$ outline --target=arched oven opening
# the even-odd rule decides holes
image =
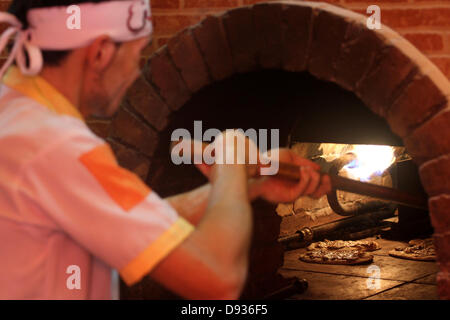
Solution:
[[[255,223],[249,278],[242,298],[281,297],[292,289],[292,272],[278,273],[280,267],[293,268],[292,251],[284,251],[303,245],[296,235],[293,242],[285,240],[306,226],[316,232],[317,237],[362,237],[377,234],[405,239],[431,234],[430,215],[438,257],[439,271],[437,278],[440,297],[450,297],[450,259],[447,252],[450,245],[448,211],[450,184],[449,160],[450,142],[448,97],[450,92],[449,82],[429,60],[391,29],[368,30],[363,16],[327,4],[303,2],[272,2],[230,10],[222,14],[210,16],[200,23],[179,33],[149,59],[144,76],[136,83],[108,131],[109,139],[123,165],[135,170],[163,197],[189,190],[207,182],[193,166],[173,166],[169,155],[170,136],[174,129],[185,128],[193,133],[195,121],[202,121],[203,128],[280,129],[280,144],[294,149],[305,157],[328,164],[350,153],[363,144],[393,147],[396,163],[378,175],[379,183],[414,193],[422,193],[422,183],[430,199],[430,213],[399,207],[374,207],[366,213],[374,215],[362,222],[335,213],[322,203],[298,203],[282,208],[259,201],[254,204]],[[122,290],[124,298],[167,298],[168,294],[147,278],[134,288]],[[372,205],[373,199],[350,198],[338,193],[338,200],[365,207]],[[339,154],[333,160],[329,154]]]

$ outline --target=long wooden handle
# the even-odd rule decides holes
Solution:
[[[334,189],[367,196],[390,201],[394,203],[424,210],[428,210],[427,199],[420,195],[413,195],[409,193],[392,188],[361,182],[336,175],[332,175],[327,173],[322,173],[323,175],[327,175],[330,177],[332,185]],[[298,166],[285,163],[279,163],[279,170],[276,176],[280,178],[296,181],[300,181],[300,171]]]
[[[327,173],[322,173],[322,175],[329,175],[332,185],[335,190],[340,190],[348,192],[372,197],[393,202],[394,203],[410,207],[426,210],[428,210],[427,199],[420,195],[413,195],[406,192],[391,188],[358,181]],[[285,179],[296,181],[300,181],[300,167],[296,165],[280,162],[278,172],[275,177]],[[270,167],[270,163],[269,165],[259,165],[258,175],[260,173],[260,169],[264,167]],[[203,142],[201,150],[203,150],[209,145],[204,143]],[[192,141],[192,150],[194,150],[194,141]],[[176,142],[172,147],[176,145]]]

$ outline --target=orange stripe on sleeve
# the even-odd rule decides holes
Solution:
[[[130,210],[145,199],[150,194],[151,190],[147,185],[145,185],[137,175],[119,166],[109,144],[104,144],[84,154],[79,158],[80,162],[84,165],[116,203],[126,211]]]

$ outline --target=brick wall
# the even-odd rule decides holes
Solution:
[[[336,4],[364,14],[367,7],[372,4],[380,5],[382,23],[386,24],[402,34],[424,53],[450,78],[450,0],[374,0],[370,1],[360,0],[322,0],[326,2]],[[145,55],[149,55],[163,45],[177,32],[190,25],[197,23],[210,13],[219,12],[231,8],[261,2],[274,1],[272,0],[151,0],[153,11],[155,27],[155,35],[153,45],[146,50]],[[9,6],[10,0],[0,0],[0,10],[5,10]]]
[[[372,4],[380,5],[382,23],[386,24],[402,34],[424,53],[450,78],[450,0],[374,0],[370,1],[358,0],[324,0],[323,2],[332,3],[365,14],[367,7]],[[155,40],[149,52],[156,50],[178,31],[190,25],[198,22],[208,14],[225,10],[229,8],[261,2],[267,2],[267,0],[152,0],[155,26]]]

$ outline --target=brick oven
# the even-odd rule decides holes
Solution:
[[[326,3],[279,1],[242,7],[211,15],[200,22],[178,33],[149,58],[141,78],[135,83],[122,107],[110,126],[101,120],[91,120],[93,130],[108,138],[121,164],[137,173],[159,194],[166,196],[189,190],[207,182],[193,167],[172,165],[169,154],[170,134],[177,128],[193,129],[194,120],[202,120],[204,128],[280,128],[282,146],[291,146],[294,141],[325,143],[367,143],[406,147],[416,166],[414,174],[420,174],[421,183],[429,198],[429,209],[438,257],[437,284],[440,298],[450,298],[450,111],[449,103],[450,83],[434,64],[399,34],[385,26],[378,30],[369,30],[366,25],[367,17]],[[261,298],[269,296],[291,282],[276,272],[283,265],[284,249],[278,241],[282,219],[276,212],[276,207],[260,201],[254,204],[254,232],[249,279],[242,298]],[[123,290],[124,298],[166,298],[171,295],[147,279],[133,288]]]

